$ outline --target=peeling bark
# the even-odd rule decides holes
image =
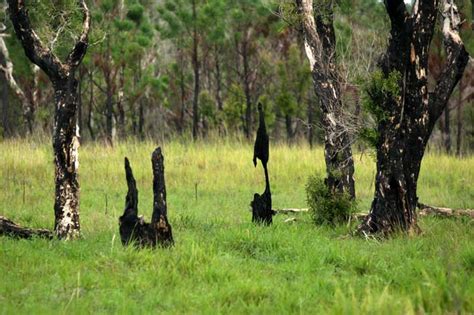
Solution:
[[[333,10],[332,3],[327,5],[319,11],[314,9],[312,0],[296,0],[299,15],[304,39],[304,49],[310,64],[313,80],[314,89],[319,99],[322,116],[322,124],[325,134],[324,138],[326,170],[327,175],[326,184],[332,192],[346,193],[355,199],[354,165],[351,147],[351,138],[343,121],[344,117],[340,83],[335,54],[336,41],[333,23]]]
[[[461,77],[469,58],[458,33],[460,23],[458,10],[452,0],[442,0],[444,44],[447,56],[447,61],[434,90],[429,93],[427,75],[429,46],[433,35],[439,1],[416,1],[411,14],[409,14],[402,0],[385,1],[386,9],[391,21],[391,36],[388,47],[379,65],[386,78],[395,70],[400,74],[401,95],[387,96],[385,101],[380,105],[386,117],[378,122],[377,169],[375,181],[375,194],[369,214],[357,230],[364,235],[376,233],[389,234],[398,229],[409,233],[418,231],[416,208],[418,203],[417,184],[421,163],[427,143],[436,122],[446,107],[450,95]]]
[[[152,218],[151,223],[146,223],[142,217],[138,215],[138,192],[132,170],[128,159],[125,157],[125,170],[128,189],[126,197],[125,207],[123,215],[119,219],[119,231],[123,245],[134,244],[140,247],[144,247],[148,246],[153,247],[157,246],[168,247],[174,244],[171,225],[169,224],[167,216],[166,189],[164,175],[164,158],[159,147],[152,153],[152,165],[154,178],[153,183],[154,201]]]
[[[63,63],[50,49],[45,46],[32,28],[27,9],[23,0],[9,0],[9,14],[17,36],[20,40],[26,54],[29,59],[46,73],[50,79],[54,88],[56,105],[53,138],[53,143],[55,167],[55,235],[63,239],[73,239],[78,237],[80,233],[79,212],[78,154],[78,132],[76,122],[78,96],[77,91],[77,81],[75,77],[75,72],[85,55],[88,45],[88,36],[90,28],[90,13],[84,0],[79,0],[78,3],[83,13],[83,26],[81,34]]]

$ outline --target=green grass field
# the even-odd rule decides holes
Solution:
[[[308,214],[297,215],[297,222],[285,223],[286,215],[278,215],[270,227],[254,226],[250,221],[249,203],[255,193],[264,190],[263,173],[260,166],[255,170],[252,163],[252,144],[230,140],[222,143],[181,143],[177,141],[163,144],[170,220],[176,243],[173,249],[139,250],[122,247],[118,233],[118,217],[122,214],[126,189],[123,167],[123,156],[130,158],[140,193],[139,211],[149,220],[152,209],[152,178],[150,158],[155,144],[130,142],[107,148],[99,144],[81,146],[80,153],[81,212],[82,239],[70,242],[0,238],[0,309],[3,314],[82,313],[226,313],[279,314],[284,313],[393,314],[474,312],[474,223],[464,219],[422,218],[420,224],[425,233],[415,237],[400,235],[384,241],[368,240],[348,236],[349,226],[334,228],[313,226]],[[38,144],[24,140],[0,143],[0,213],[25,226],[52,228],[53,223],[54,175],[50,143]],[[474,157],[459,159],[430,153],[424,159],[419,186],[420,201],[433,205],[460,208],[474,208]],[[322,149],[312,150],[304,146],[273,145],[269,166],[274,208],[306,207],[304,186],[309,175],[324,169]],[[371,155],[356,153],[356,185],[360,211],[368,211],[372,196],[375,161]]]

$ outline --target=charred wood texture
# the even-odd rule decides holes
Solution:
[[[275,213],[272,209],[272,205],[270,185],[267,165],[269,158],[269,139],[266,128],[263,109],[261,104],[258,105],[259,117],[259,125],[254,146],[254,154],[253,161],[255,168],[257,165],[257,158],[261,161],[264,171],[265,177],[265,192],[261,195],[255,192],[253,201],[251,202],[252,212],[252,221],[257,223],[270,224],[272,223],[272,218]]]
[[[21,42],[27,57],[47,74],[51,81],[54,89],[56,106],[53,136],[53,146],[55,159],[55,233],[59,238],[70,239],[78,237],[80,232],[79,213],[78,153],[78,130],[76,126],[77,104],[78,100],[77,81],[75,77],[75,72],[85,55],[88,45],[88,36],[90,28],[90,13],[84,0],[79,0],[78,4],[82,11],[83,15],[82,31],[65,61],[61,61],[41,40],[32,27],[24,0],[8,0],[9,8],[9,14],[17,36]]]
[[[52,231],[45,229],[34,229],[30,228],[22,227],[10,220],[0,215],[0,236],[4,235],[5,236],[28,239],[33,237],[37,237],[51,239],[54,237],[54,233]]]
[[[387,49],[378,65],[386,79],[394,72],[399,74],[400,95],[387,96],[380,106],[386,117],[378,121],[377,166],[375,185],[375,196],[368,216],[357,230],[364,235],[376,233],[388,234],[396,230],[408,232],[418,232],[416,208],[418,203],[417,184],[421,163],[427,143],[436,122],[446,108],[448,100],[454,88],[461,77],[468,61],[469,56],[459,35],[459,29],[461,22],[458,10],[453,0],[435,1],[416,1],[410,14],[407,10],[403,0],[386,0],[385,6],[391,22],[391,34]],[[439,7],[442,13],[442,29],[446,54],[446,62],[433,91],[428,91],[428,55]]]
[[[167,214],[166,191],[164,175],[164,159],[161,152],[161,148],[157,148],[152,155],[152,165],[154,178],[153,183],[154,201],[152,218],[151,223],[146,223],[142,217],[138,215],[138,191],[129,160],[125,157],[125,171],[128,190],[126,197],[124,213],[119,219],[119,229],[121,240],[123,245],[134,244],[140,247],[156,247],[157,245],[167,247],[173,245],[172,228],[168,221]]]
[[[333,22],[334,14],[332,1],[322,4],[321,7],[315,8],[312,0],[295,0],[300,18],[301,28],[304,39],[304,47],[311,69],[314,89],[319,99],[322,116],[322,124],[325,134],[324,138],[326,170],[327,175],[326,183],[331,192],[346,193],[355,199],[354,165],[351,147],[351,138],[344,120],[344,116],[340,80],[336,59],[336,40]]]

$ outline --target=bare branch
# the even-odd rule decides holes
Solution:
[[[27,98],[23,91],[19,86],[16,81],[13,75],[13,64],[10,59],[8,50],[4,39],[0,35],[0,54],[2,54],[5,62],[5,66],[0,65],[0,71],[4,72],[5,77],[10,87],[23,104],[23,106],[26,106]]]
[[[8,0],[10,18],[13,24],[15,31],[23,46],[26,55],[30,60],[41,68],[51,78],[57,79],[57,78],[65,75],[61,61],[55,56],[53,52],[44,45],[37,34],[32,28],[27,9],[24,0]]]
[[[82,9],[83,13],[83,29],[81,34],[73,49],[68,56],[66,62],[70,70],[74,70],[81,62],[87,50],[88,44],[88,36],[90,29],[91,21],[90,12],[84,0],[79,0],[79,3]]]
[[[466,67],[469,61],[469,55],[459,34],[461,22],[459,11],[453,0],[445,0],[443,4],[443,20],[442,31],[444,39],[444,44],[447,55],[446,64],[437,83],[434,91],[430,96],[430,127],[434,125],[446,106],[450,96],[456,85],[461,78]]]

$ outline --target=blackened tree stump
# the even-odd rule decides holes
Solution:
[[[255,168],[257,165],[257,158],[261,161],[264,171],[266,184],[264,193],[261,195],[255,192],[253,201],[251,202],[252,212],[252,221],[256,223],[262,223],[268,225],[272,223],[272,218],[275,213],[272,209],[271,193],[267,165],[269,158],[269,138],[266,129],[263,109],[261,104],[258,105],[259,117],[259,125],[254,146],[254,154],[253,161]]]
[[[138,191],[129,160],[125,157],[125,170],[128,189],[126,197],[124,213],[119,219],[119,228],[122,244],[125,245],[132,243],[140,247],[154,247],[158,245],[164,247],[168,247],[173,245],[172,229],[167,217],[166,189],[164,175],[164,159],[159,146],[152,154],[153,183],[154,203],[151,223],[146,223],[142,216],[138,216]]]

